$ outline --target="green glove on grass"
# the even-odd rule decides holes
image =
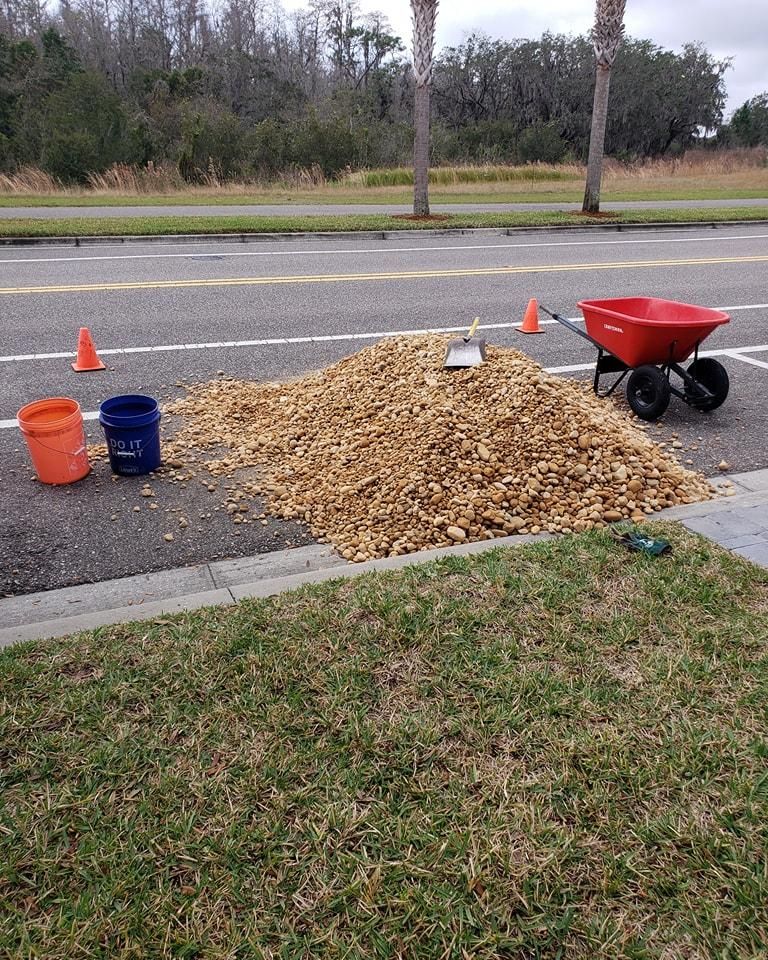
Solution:
[[[643,534],[636,530],[629,530],[631,531],[620,533],[613,533],[614,537],[631,551],[644,553],[653,556],[658,556],[672,552],[672,545],[667,541],[650,537]]]

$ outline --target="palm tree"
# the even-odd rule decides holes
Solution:
[[[414,216],[428,216],[430,211],[428,191],[429,187],[430,121],[430,91],[432,76],[435,28],[438,0],[411,0],[413,27],[413,68],[415,80],[414,117]]]
[[[582,212],[595,213],[599,211],[603,156],[611,71],[624,33],[624,15],[626,0],[597,0],[595,22],[592,32],[592,38],[596,56],[596,76],[585,192]]]

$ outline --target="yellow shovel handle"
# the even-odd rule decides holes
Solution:
[[[472,338],[475,334],[479,326],[480,322],[480,318],[476,317],[473,322],[471,327],[468,333],[467,338],[468,339]]]

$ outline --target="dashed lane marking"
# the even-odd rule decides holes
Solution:
[[[768,344],[707,351],[700,351],[699,357],[725,357],[754,365],[768,370],[768,363],[757,360],[747,354],[768,352]],[[546,372],[553,374],[573,373],[594,370],[595,363],[587,363],[548,367],[544,368]],[[0,430],[18,427],[17,420],[13,419],[0,420]],[[83,412],[83,420],[88,421],[97,419],[99,415],[98,411]],[[384,334],[376,336],[391,336],[394,334]],[[413,331],[413,333],[423,333],[426,331]]]
[[[458,326],[390,331],[382,331],[280,338],[272,338],[194,343],[147,345],[117,348],[105,348],[98,351],[105,356],[150,353],[165,353],[195,350],[244,348],[251,347],[276,346],[339,341],[363,341],[388,337],[429,333],[448,333],[465,332],[467,328],[463,325]],[[50,352],[0,356],[0,362],[19,362],[70,358],[76,355],[74,351]],[[768,309],[768,304],[753,304],[721,307],[714,308],[727,312]],[[519,321],[482,324],[482,330],[514,329],[519,325]],[[550,319],[540,321],[541,325],[556,325],[557,321]],[[583,322],[583,317],[570,317],[571,322]]]

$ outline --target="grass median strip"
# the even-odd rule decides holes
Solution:
[[[763,220],[768,219],[768,207],[737,207],[733,208],[698,208],[666,210],[606,212],[597,220],[579,215],[555,211],[462,214],[446,215],[438,220],[416,221],[380,214],[364,214],[289,216],[240,216],[118,217],[44,219],[24,218],[0,220],[0,237],[16,238],[110,236],[142,236],[198,234],[333,233],[345,231],[374,231],[533,227],[568,225],[588,228],[594,224],[688,223]]]
[[[0,818],[0,940],[11,955],[81,955],[212,957],[252,956],[629,958],[759,956],[768,915],[768,880],[765,873],[768,657],[768,574],[673,526],[659,526],[675,547],[672,557],[655,559],[625,553],[605,531],[328,584],[285,595],[12,649],[0,656],[3,794]]]

